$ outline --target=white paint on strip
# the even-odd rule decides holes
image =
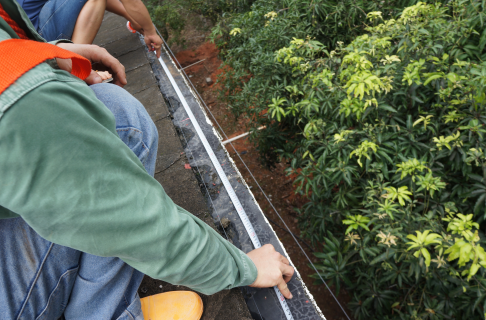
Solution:
[[[164,61],[160,58],[158,59],[178,96],[195,129],[213,164],[238,213],[242,222],[246,229],[255,248],[260,248],[261,244],[250,221],[239,200],[226,175],[224,172],[222,167],[212,149],[187,102]],[[284,297],[277,287],[275,285],[274,289],[277,295],[279,301],[288,320],[294,320],[287,303]]]

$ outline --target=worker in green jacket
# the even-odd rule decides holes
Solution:
[[[0,319],[57,319],[63,316],[67,319],[144,319],[137,290],[144,274],[172,283],[186,286],[205,294],[209,294],[239,286],[269,287],[277,285],[285,297],[292,298],[286,284],[295,272],[287,260],[268,245],[245,254],[196,217],[173,203],[153,176],[157,147],[157,131],[142,105],[122,88],[126,80],[123,66],[105,50],[93,45],[81,45],[62,42],[52,44],[104,65],[112,71],[116,85],[98,83],[102,80],[93,72],[83,81],[68,73],[74,62],[58,59],[39,64],[21,73],[14,83],[0,91]],[[29,39],[13,43],[44,42],[15,0],[0,0],[0,52],[22,33]],[[20,55],[30,61],[37,53],[24,54],[23,47],[18,47],[18,55],[0,56],[0,87],[7,77],[4,73]]]

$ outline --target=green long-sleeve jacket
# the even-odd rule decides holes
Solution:
[[[93,92],[84,82],[64,71],[52,68],[44,62],[26,73],[0,95],[0,219],[11,218],[20,216],[42,237],[55,243],[100,256],[118,257],[135,268],[151,277],[187,286],[208,295],[220,290],[253,283],[257,274],[256,267],[246,255],[223,238],[203,222],[175,204],[166,194],[160,184],[147,173],[139,160],[119,138],[115,130],[114,116],[95,96]],[[29,20],[15,0],[1,0],[1,4],[10,16],[36,41],[44,41],[35,31]],[[0,41],[17,37],[14,31],[0,17]]]

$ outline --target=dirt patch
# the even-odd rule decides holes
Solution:
[[[227,148],[244,178],[250,187],[255,197],[286,249],[292,261],[300,273],[303,279],[325,316],[330,320],[347,319],[323,284],[314,285],[315,280],[309,276],[316,273],[309,265],[306,255],[315,263],[320,262],[313,256],[311,247],[304,241],[299,240],[300,246],[305,250],[304,254],[285,227],[264,196],[239,158],[236,153],[240,155],[293,234],[299,236],[300,232],[297,221],[297,215],[293,208],[302,206],[306,201],[295,195],[292,180],[285,175],[286,164],[282,163],[277,164],[275,168],[270,169],[261,165],[258,152],[247,137],[234,141],[234,150],[229,144]],[[218,58],[218,51],[214,43],[204,42],[187,50],[180,48],[172,48],[176,56],[183,68],[189,66],[185,70],[194,85],[225,132],[227,136],[232,137],[243,133],[248,130],[245,119],[235,119],[227,105],[219,101],[215,83],[221,62]],[[343,307],[349,302],[350,296],[343,288],[338,298]],[[195,62],[200,62],[192,66]],[[319,251],[319,247],[314,249]]]
[[[210,19],[209,19],[204,16],[187,9],[179,11],[185,22],[186,26],[182,31],[180,35],[180,40],[177,44],[176,41],[177,35],[170,30],[169,31],[169,37],[168,41],[171,46],[171,49],[176,51],[189,50],[199,47],[202,43],[206,42],[206,39],[209,34],[211,29],[213,25]]]

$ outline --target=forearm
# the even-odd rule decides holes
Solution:
[[[124,6],[120,1],[121,0],[107,0],[106,5],[106,10],[121,16],[130,21],[130,20],[134,19],[127,12]]]
[[[122,3],[128,15],[133,18],[136,22],[140,24],[144,31],[144,35],[155,35],[156,33],[155,28],[151,20],[150,15],[147,9],[141,0],[121,0],[121,4]],[[111,0],[116,1],[118,0]]]
[[[68,83],[51,81],[30,92],[5,113],[0,124],[0,184],[0,205],[19,215],[40,235],[50,241],[96,255],[118,257],[142,272],[171,283],[185,285],[207,294],[235,286],[248,285],[254,282],[257,274],[256,267],[246,255],[228,242],[203,222],[174,204],[157,181],[147,173],[138,159],[116,135],[113,116],[85,85],[78,81]]]

